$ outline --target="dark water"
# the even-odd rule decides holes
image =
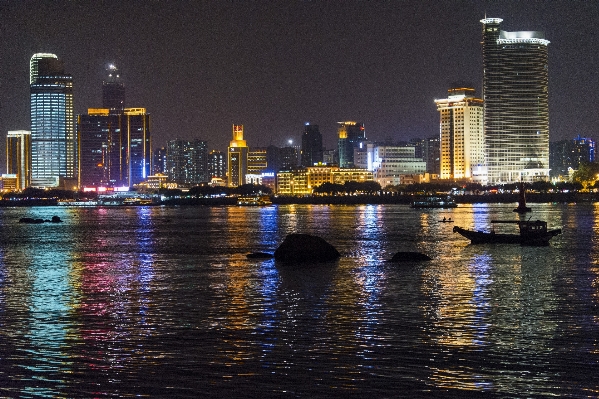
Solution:
[[[484,396],[501,397],[599,397],[599,207],[589,204],[567,205],[533,205],[532,217],[547,220],[551,227],[562,227],[564,232],[544,248],[503,245],[473,245],[452,231],[453,223],[438,223],[445,215],[463,227],[487,228],[490,219],[513,218],[512,205],[464,205],[452,210],[413,210],[406,206],[298,206],[190,208],[0,208],[0,397],[407,397]],[[337,262],[304,268],[245,258],[246,252],[273,251],[289,232],[315,233],[333,244],[344,256]],[[422,264],[393,264],[386,262],[397,251],[421,251],[435,258]],[[48,218],[59,215],[63,224],[24,225],[16,222],[23,216]]]

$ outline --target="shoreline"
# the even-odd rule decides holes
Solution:
[[[299,204],[328,205],[363,205],[398,204],[409,205],[417,195],[354,195],[332,196],[307,196],[303,197],[281,196],[271,196],[272,203],[276,205]],[[569,193],[527,193],[527,204],[544,203],[588,203],[599,202],[599,193],[584,193],[573,192]],[[186,198],[168,199],[150,206],[222,206],[237,205],[237,197],[221,197],[219,198]],[[497,203],[497,204],[518,203],[518,194],[464,194],[453,196],[454,200],[458,204]],[[0,200],[0,207],[25,207],[58,206],[58,199],[29,199],[25,200]],[[113,206],[141,206],[139,205],[109,205]]]

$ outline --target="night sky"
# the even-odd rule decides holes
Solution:
[[[0,148],[4,148],[7,130],[30,129],[29,102],[29,58],[36,52],[52,52],[64,61],[66,72],[74,76],[75,114],[85,113],[88,108],[101,107],[101,85],[107,63],[114,62],[119,68],[127,88],[127,107],[145,107],[152,116],[152,132],[155,148],[175,138],[208,140],[209,148],[225,150],[231,137],[231,124],[244,124],[248,146],[284,145],[290,138],[298,143],[305,123],[319,124],[327,149],[336,146],[336,121],[353,120],[365,123],[367,138],[400,140],[437,135],[439,119],[433,99],[446,97],[447,89],[456,83],[473,85],[480,96],[482,78],[481,21],[485,16],[503,19],[502,30],[541,30],[549,41],[550,141],[583,135],[599,140],[599,81],[598,77],[599,41],[596,31],[599,18],[599,1],[499,1],[400,0],[396,1],[165,1],[62,1],[0,0],[0,135]]]

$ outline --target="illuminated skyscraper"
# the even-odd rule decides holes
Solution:
[[[208,159],[207,142],[202,140],[197,140],[189,141],[179,139],[167,141],[167,174],[170,181],[182,184],[197,184],[210,181],[211,177],[208,172]]]
[[[339,125],[338,130],[339,166],[342,168],[354,168],[354,149],[364,148],[366,140],[364,125],[361,123],[350,121],[345,122],[338,122]]]
[[[55,187],[72,188],[77,185],[75,179],[76,163],[76,144],[73,108],[73,85],[72,76],[65,74],[62,63],[55,55],[38,53],[33,56],[30,62],[31,130],[32,157],[31,180],[31,185],[35,187]]]
[[[123,82],[122,82],[120,74],[117,68],[114,64],[109,64],[106,70],[107,75],[103,83],[102,89],[103,107],[110,110],[110,113],[114,113],[123,114],[125,107],[125,87]]]
[[[21,191],[30,185],[31,163],[31,131],[19,130],[17,131],[8,131],[6,149],[7,173],[8,174],[16,175],[16,190]]]
[[[301,159],[301,166],[314,166],[315,164],[322,163],[323,159],[323,152],[322,135],[319,130],[319,126],[306,123],[302,136]]]
[[[245,184],[245,176],[247,172],[247,165],[248,149],[246,141],[243,138],[243,125],[233,125],[233,137],[228,148],[228,185],[231,187],[236,187]]]
[[[486,159],[488,171],[488,180],[491,184],[523,181],[528,182],[549,179],[549,126],[548,103],[548,42],[542,32],[527,31],[515,32],[500,31],[501,18],[486,18],[480,21],[483,25],[483,79],[484,123],[486,146]]]
[[[484,156],[485,150],[483,128],[483,100],[474,97],[475,90],[471,88],[454,88],[448,90],[448,98],[435,100],[440,116],[440,138],[441,142],[440,163],[441,167],[440,174],[440,179],[472,179],[476,177],[479,182],[486,182],[486,175],[483,168],[485,160]]]
[[[125,184],[131,187],[144,181],[151,174],[152,152],[152,148],[150,122],[150,117],[145,108],[125,108],[123,118],[123,134],[125,146],[123,153],[127,170]]]
[[[79,187],[112,187],[126,184],[126,169],[122,163],[121,149],[125,146],[122,135],[122,115],[110,114],[110,109],[89,109],[87,114],[77,116],[77,128],[79,164],[78,183]]]
[[[218,150],[212,150],[209,154],[208,168],[209,170],[209,177],[216,178],[225,179],[227,174],[226,159],[224,153]]]

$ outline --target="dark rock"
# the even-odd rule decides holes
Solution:
[[[319,237],[306,234],[289,234],[285,239],[282,244],[278,247],[274,253],[275,260],[285,262],[324,262],[336,260],[340,257],[339,252],[330,244],[323,239]]]
[[[57,216],[53,216],[51,220],[52,223],[60,223],[63,221]]]
[[[248,254],[245,256],[250,259],[268,259],[273,258],[273,254],[261,252],[256,252]]]
[[[424,261],[428,261],[433,259],[428,256],[428,255],[422,253],[416,252],[397,252],[392,258],[390,261],[393,262],[403,262]]]

